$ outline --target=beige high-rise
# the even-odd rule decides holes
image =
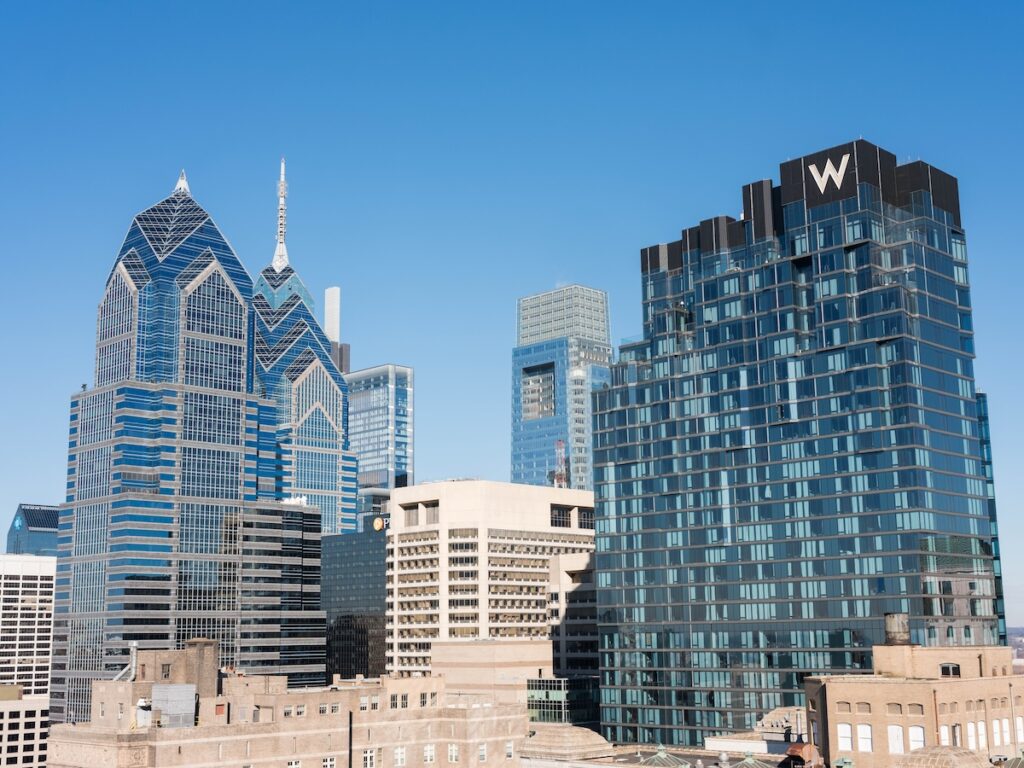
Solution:
[[[594,551],[593,493],[586,491],[488,481],[453,481],[424,484],[393,491],[387,560],[388,669],[404,677],[430,673],[431,645],[437,640],[528,639],[549,640],[553,624],[560,626],[562,617],[554,613],[551,595],[560,592],[560,606],[568,599],[564,593],[591,587],[586,555]],[[570,661],[557,656],[561,649],[574,656],[572,664],[579,667],[580,647],[591,648],[594,638],[587,636],[556,644],[555,669],[565,668]],[[585,635],[591,625],[573,615],[573,631]],[[584,558],[559,558],[579,554]]]

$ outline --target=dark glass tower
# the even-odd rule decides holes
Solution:
[[[751,728],[757,716],[776,706],[802,704],[802,679],[810,674],[870,669],[872,644],[882,641],[885,612],[909,613],[913,641],[924,644],[988,644],[1000,641],[1003,623],[994,522],[974,382],[970,292],[956,178],[919,161],[898,166],[894,154],[858,140],[781,164],[781,184],[759,180],[742,188],[743,219],[719,216],[684,230],[679,240],[641,250],[644,340],[622,346],[610,387],[594,394],[594,444],[603,735],[618,742],[699,744],[704,735]]]

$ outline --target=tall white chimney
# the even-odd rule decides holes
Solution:
[[[340,343],[340,322],[341,296],[340,287],[336,286],[327,288],[325,291],[324,308],[325,306],[324,329],[329,341],[336,343]]]

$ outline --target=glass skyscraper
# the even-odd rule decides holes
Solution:
[[[522,298],[518,302],[517,344],[513,351],[511,480],[516,483],[592,489],[591,434],[591,389],[607,383],[611,354],[606,292],[578,285],[569,286]]]
[[[684,230],[679,240],[640,251],[645,338],[622,347],[609,386],[595,394],[594,427],[602,730],[612,741],[697,745],[704,735],[751,728],[758,716],[777,706],[802,704],[804,676],[871,669],[871,646],[884,640],[884,613],[909,613],[913,642],[928,644],[998,644],[1005,636],[984,404],[975,394],[970,289],[957,179],[921,161],[898,165],[895,155],[861,140],[782,163],[780,184],[760,180],[742,188],[743,218],[719,216]]]
[[[284,242],[284,190],[282,166],[277,253],[256,286],[209,215],[193,199],[183,174],[171,196],[135,217],[108,278],[98,312],[95,387],[72,396],[66,502],[60,509],[51,713],[57,722],[89,719],[91,680],[111,677],[128,663],[130,648],[174,648],[197,636],[219,640],[221,663],[256,673],[286,674],[292,684],[323,684],[325,665],[324,617],[319,604],[321,526],[336,530],[347,509],[355,510],[354,462],[346,460],[344,383],[325,349],[327,341],[309,312],[304,288],[289,267]]]
[[[360,489],[393,489],[414,484],[414,370],[407,366],[386,364],[348,373],[345,377],[349,387],[350,415],[350,444],[358,459],[359,470],[358,481]]]

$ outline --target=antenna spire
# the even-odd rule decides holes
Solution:
[[[281,157],[280,176],[278,184],[278,208],[277,241],[272,266],[276,272],[281,272],[288,264],[288,255],[285,241],[286,227],[286,208],[287,186],[285,174],[285,158]]]
[[[190,196],[190,190],[185,171],[186,170],[182,169],[172,194],[182,194]]]

